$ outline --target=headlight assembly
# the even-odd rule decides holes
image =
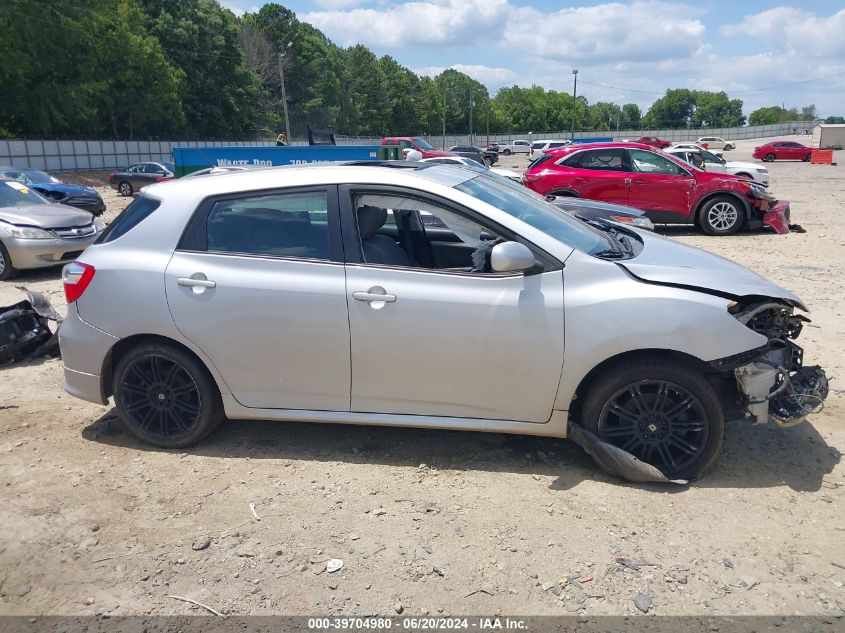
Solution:
[[[35,227],[29,227],[13,226],[8,229],[12,236],[21,239],[52,239],[54,235],[43,229]]]

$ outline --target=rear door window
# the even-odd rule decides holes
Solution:
[[[621,148],[608,148],[604,149],[591,150],[579,152],[566,159],[562,164],[570,167],[584,169],[608,171],[631,171],[627,164],[627,158],[626,151]]]
[[[275,257],[292,257],[325,260],[330,260],[330,245],[328,219],[328,200],[326,191],[274,194],[216,201],[206,219],[207,250],[211,252],[241,254]]]

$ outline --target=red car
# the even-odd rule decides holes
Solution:
[[[806,146],[796,142],[788,141],[776,141],[755,147],[752,157],[768,162],[776,160],[794,160],[809,161],[811,158],[812,148]]]
[[[652,136],[643,136],[636,142],[646,145],[660,149],[663,149],[672,145],[672,142],[665,140]]]
[[[527,170],[522,178],[524,184],[541,195],[574,196],[630,206],[643,210],[654,223],[696,224],[709,234],[726,235],[735,233],[744,226],[752,229],[767,225],[779,233],[789,232],[789,202],[776,200],[763,186],[736,176],[702,171],[683,161],[644,144],[626,142],[582,144],[552,150]]]
[[[387,146],[399,146],[400,150],[406,148],[415,149],[422,153],[423,158],[428,158],[448,156],[455,156],[453,152],[438,150],[434,148],[424,139],[417,137],[386,137],[381,140],[380,145]]]

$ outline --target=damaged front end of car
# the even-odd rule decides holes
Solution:
[[[788,201],[779,200],[768,191],[762,184],[752,181],[744,181],[743,184],[749,188],[747,194],[751,210],[751,215],[748,220],[749,229],[757,229],[767,225],[778,234],[785,234],[790,232],[790,206]]]
[[[818,365],[806,366],[803,361],[803,349],[795,342],[809,318],[795,313],[796,307],[803,308],[798,302],[761,298],[732,303],[728,311],[739,321],[768,340],[764,346],[726,359],[721,359],[713,362],[714,367],[722,371],[731,370],[736,380],[739,404],[747,419],[759,424],[771,422],[782,428],[788,428],[803,422],[809,414],[820,412],[829,391],[828,379],[823,369]]]

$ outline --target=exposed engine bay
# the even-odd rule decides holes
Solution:
[[[819,365],[803,366],[803,349],[794,342],[809,319],[802,315],[794,315],[794,307],[783,302],[763,299],[749,304],[735,304],[729,310],[739,321],[768,339],[768,343],[759,349],[747,363],[733,369],[744,402],[745,408],[758,425],[770,421],[783,428],[791,427],[803,422],[807,415],[821,411],[829,391],[827,375]]]

